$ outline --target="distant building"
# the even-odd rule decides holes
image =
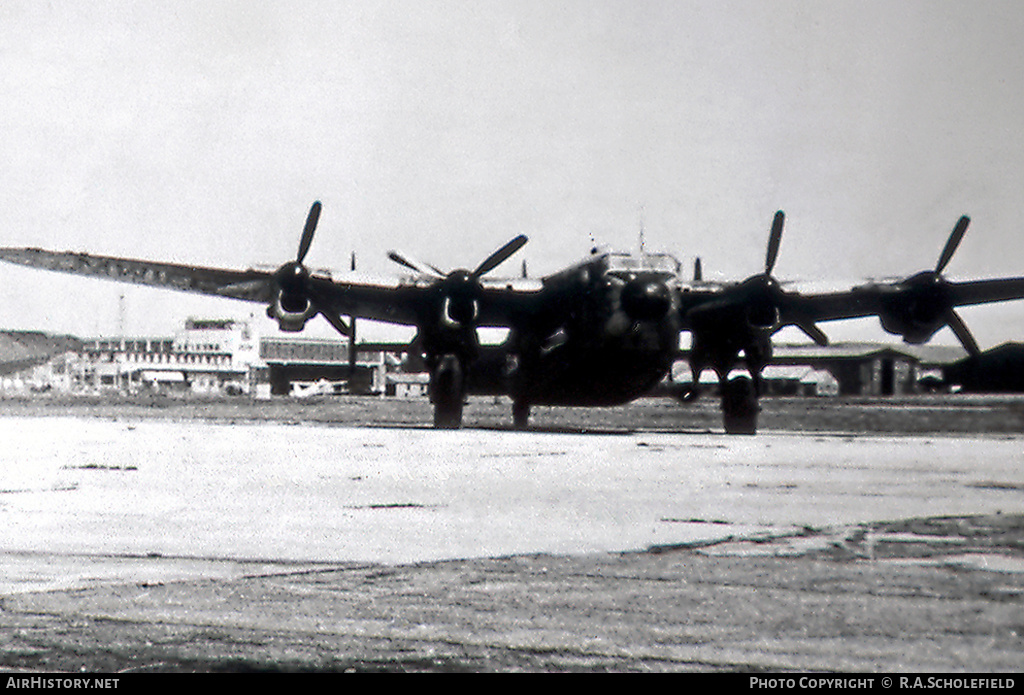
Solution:
[[[1009,342],[987,351],[976,357],[966,358],[948,366],[943,370],[945,382],[960,388],[963,392],[984,393],[1024,393],[1024,344]]]
[[[356,345],[356,355],[350,355],[347,340],[258,335],[249,322],[230,319],[189,319],[175,336],[149,337],[112,337],[83,340],[34,332],[0,331],[0,393],[51,391],[77,393],[124,392],[246,394],[258,397],[355,393],[408,398],[426,398],[429,382],[423,362],[403,344],[365,343]],[[765,395],[820,396],[852,395],[883,396],[919,393],[957,383],[965,390],[1024,391],[1024,346],[1011,343],[984,354],[982,361],[960,360],[967,353],[956,347],[843,343],[822,347],[815,345],[776,345],[773,360],[763,372]],[[671,378],[661,388],[673,394],[692,377],[684,356],[673,367]],[[717,389],[717,378],[707,369],[700,379],[708,392]]]
[[[280,395],[315,392],[337,392],[385,393],[388,371],[400,370],[401,360],[396,354],[386,358],[384,345],[372,350],[359,349],[356,360],[350,360],[348,343],[334,339],[259,336],[248,321],[190,318],[176,335],[151,337],[107,337],[62,342],[56,339],[43,340],[43,334],[33,334],[16,341],[0,342],[0,358],[6,346],[10,376],[0,381],[0,391],[54,391],[98,394],[104,391],[174,393]],[[22,343],[31,343],[32,349],[24,348]],[[43,345],[53,346],[45,351]]]
[[[82,389],[100,391],[109,389],[132,392],[145,389],[157,392],[187,391],[197,393],[249,393],[252,386],[250,377],[253,367],[258,364],[258,341],[247,322],[231,320],[206,320],[189,318],[182,331],[172,337],[129,337],[95,338],[84,341],[80,359],[76,365],[76,381]]]
[[[817,369],[807,366],[768,365],[762,372],[762,378],[768,392],[764,395],[816,396],[820,397],[835,396],[839,394],[839,381],[826,369]]]
[[[386,388],[386,395],[402,399],[423,398],[428,397],[429,375],[425,373],[393,373],[387,375]]]
[[[941,381],[942,368],[967,354],[959,347],[901,345],[893,346],[870,343],[838,343],[828,346],[783,344],[775,346],[772,360],[762,373],[767,395],[810,395],[829,396],[840,395],[885,396],[919,393],[927,389],[926,379]],[[685,384],[691,379],[688,366],[684,361],[677,363],[673,371],[673,381]],[[717,379],[708,369],[701,377],[702,384],[717,387]]]
[[[11,392],[45,391],[57,386],[67,386],[70,382],[68,363],[73,361],[73,356],[81,347],[81,341],[70,336],[53,336],[37,331],[9,331],[0,331],[0,391]]]

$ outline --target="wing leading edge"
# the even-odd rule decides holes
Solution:
[[[0,248],[0,260],[25,266],[135,284],[213,295],[258,302],[269,302],[271,298],[271,273],[257,270],[236,271],[187,265],[153,262],[72,252],[57,252],[34,248]]]
[[[250,269],[242,271],[182,264],[165,263],[73,252],[57,252],[34,248],[9,248],[0,248],[0,260],[24,266],[114,281],[228,298],[270,305],[279,300],[281,291],[279,274],[272,271]],[[365,276],[334,280],[327,274],[314,271],[309,276],[307,289],[322,313],[416,326],[433,301],[435,278],[373,278]],[[480,326],[510,326],[532,311],[542,284],[539,280],[483,280],[480,299]]]

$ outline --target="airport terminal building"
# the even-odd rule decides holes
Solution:
[[[388,353],[383,345],[371,350],[360,348],[351,360],[348,342],[330,339],[260,336],[250,322],[231,319],[191,319],[175,336],[145,337],[108,337],[79,340],[40,364],[0,376],[0,389],[5,393],[55,391],[69,393],[180,393],[267,396],[300,394],[309,392],[338,393],[356,391],[363,393],[384,393],[388,391],[389,373],[401,371],[401,355]]]

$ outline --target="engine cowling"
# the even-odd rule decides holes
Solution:
[[[774,302],[768,301],[754,301],[747,305],[746,310],[747,327],[754,333],[762,333],[770,335],[777,331],[780,326],[780,314],[778,306]]]
[[[906,281],[883,300],[879,318],[883,329],[892,334],[899,335],[908,343],[919,344],[926,342],[937,332],[947,324],[952,305],[943,280],[936,274],[930,272],[921,274]]]
[[[663,280],[637,278],[628,282],[621,290],[621,305],[629,317],[638,321],[657,321],[663,318],[668,312],[672,305],[671,292]]]
[[[970,219],[965,215],[960,218],[951,233],[933,271],[923,271],[890,288],[889,293],[882,296],[879,314],[882,326],[886,331],[902,336],[905,342],[916,344],[924,343],[943,327],[949,327],[970,355],[975,356],[980,355],[980,349],[969,329],[955,310],[956,302],[950,285],[942,275],[966,232]]]
[[[318,312],[308,298],[303,295],[288,293],[284,291],[280,291],[275,299],[267,308],[267,315],[278,322],[279,329],[286,332],[298,332],[303,330],[307,322],[313,318]]]
[[[440,321],[444,327],[471,327],[475,325],[479,315],[479,304],[478,297],[483,290],[479,280],[466,270],[455,270],[448,274],[438,285],[438,292],[440,299]]]
[[[937,332],[946,325],[944,320],[926,319],[923,314],[919,314],[917,309],[911,307],[905,310],[881,313],[879,318],[883,329],[888,333],[901,336],[905,342],[912,344],[922,344],[926,342]],[[914,318],[915,314],[922,318]]]

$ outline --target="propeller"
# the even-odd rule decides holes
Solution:
[[[447,273],[430,264],[424,263],[405,253],[393,250],[388,252],[388,258],[396,263],[421,274],[444,280],[460,274],[469,279],[477,280],[498,266],[519,250],[529,239],[524,235],[519,235],[488,256],[474,271],[458,270]]]
[[[312,242],[322,207],[320,201],[315,201],[309,211],[300,241],[295,261],[284,264],[274,274],[277,285],[284,291],[297,295],[305,295],[308,288],[309,271],[303,264]]]
[[[957,222],[939,258],[935,271],[936,274],[941,274],[948,264],[957,249],[963,238],[970,222],[970,218],[964,214]]]
[[[302,235],[300,239],[300,243],[297,255],[296,262],[300,264],[303,262],[312,242],[322,207],[320,201],[315,201],[309,211]]]
[[[891,333],[902,335],[905,341],[911,343],[923,343],[943,327],[949,327],[970,356],[976,356],[981,353],[977,342],[964,322],[955,310],[955,301],[950,288],[950,284],[942,274],[950,262],[965,234],[971,219],[966,215],[959,218],[948,238],[940,254],[934,270],[926,270],[900,280],[889,282],[881,286],[883,303],[878,315],[884,328]]]
[[[389,259],[405,267],[421,274],[440,278],[446,276],[443,272],[431,265],[423,263],[400,252],[392,250],[387,255]]]
[[[770,277],[777,259],[780,246],[785,217],[784,211],[780,210],[775,213],[772,225],[768,244],[765,268],[765,276]]]
[[[310,273],[303,263],[312,243],[322,208],[321,201],[315,201],[309,211],[300,240],[295,260],[281,266],[273,275],[275,283],[280,290],[278,301],[283,311],[299,315],[298,319],[290,318],[291,326],[286,330],[297,330],[310,318],[319,313],[342,335],[350,335],[351,329],[341,318],[330,311],[325,310],[326,303],[310,280]],[[288,321],[281,315],[276,316],[284,329]]]
[[[942,274],[949,263],[960,244],[970,223],[970,218],[966,215],[962,215],[959,219],[953,229],[940,255],[934,272],[932,276],[934,283],[941,284],[946,282]],[[966,324],[956,311],[953,306],[949,306],[946,310],[944,318],[946,324],[952,331],[970,356],[978,356],[981,352],[978,344]]]
[[[489,272],[502,263],[515,253],[527,243],[528,239],[525,235],[519,235],[508,242],[493,253],[479,265],[473,273],[473,277],[480,277]]]
[[[501,264],[526,244],[529,238],[520,234],[492,253],[473,270],[459,269],[446,273],[431,264],[424,263],[406,254],[393,250],[388,253],[389,259],[407,268],[436,280],[435,286],[443,298],[443,318],[447,318],[459,324],[469,324],[475,320],[477,312],[477,303],[481,290],[480,278]]]
[[[768,243],[765,264],[765,273],[761,276],[756,276],[750,279],[759,284],[762,295],[759,299],[772,307],[773,311],[778,309],[781,292],[779,284],[772,275],[778,257],[785,220],[785,213],[781,209],[775,213],[772,224]],[[828,339],[824,332],[810,319],[802,316],[794,316],[791,309],[788,316],[788,321],[797,327],[819,346],[828,346]]]

